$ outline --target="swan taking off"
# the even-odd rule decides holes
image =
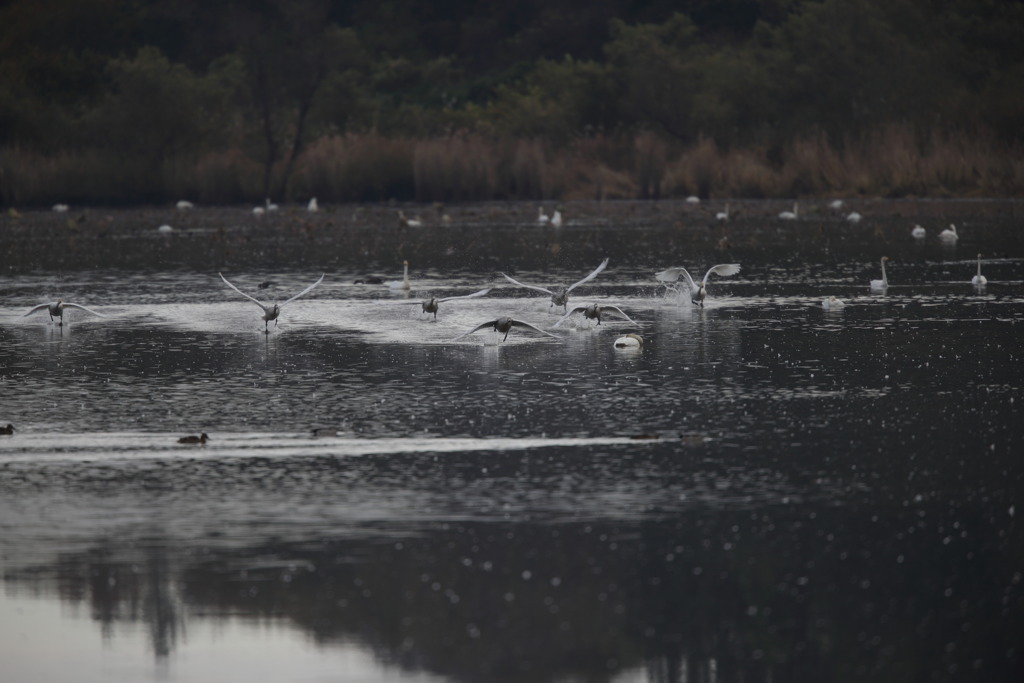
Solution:
[[[502,341],[506,341],[509,331],[514,327],[518,327],[532,330],[541,334],[557,339],[558,337],[535,326],[529,323],[512,319],[508,317],[500,317],[496,319],[482,323],[468,332],[467,332],[449,341],[453,342],[458,341],[480,330],[487,328],[492,328],[496,334],[504,334]]]
[[[388,281],[384,283],[389,289],[397,289],[408,290],[411,288],[408,274],[408,261],[403,259],[403,280]]]
[[[706,285],[711,274],[716,274],[722,276],[729,276],[738,273],[742,267],[738,264],[719,264],[710,268],[704,277],[699,283],[695,281],[684,267],[675,267],[664,270],[655,274],[655,278],[669,289],[676,289],[668,284],[678,282],[680,275],[684,277],[689,288],[692,303],[697,304],[703,307],[706,296]]]
[[[567,287],[556,287],[553,289],[548,289],[543,287],[521,283],[504,273],[501,274],[505,279],[518,286],[542,292],[548,294],[552,300],[549,309],[554,306],[561,305],[567,313],[567,304],[570,292],[575,288],[593,279],[604,270],[607,266],[609,259],[605,258],[597,268],[581,280]]]
[[[911,232],[911,236],[915,239],[920,240],[925,238],[927,233],[926,229],[922,226],[916,223]]]
[[[41,310],[46,309],[50,315],[51,323],[56,315],[59,320],[59,324],[63,325],[63,313],[65,308],[73,308],[83,310],[99,317],[107,317],[102,314],[86,307],[75,303],[65,302],[61,299],[57,299],[56,301],[37,305],[22,316],[23,318]]]
[[[255,298],[243,292],[230,282],[220,273],[218,273],[224,282],[232,289],[238,293],[254,302],[262,308],[264,312],[263,319],[265,322],[265,331],[269,333],[269,321],[274,320],[276,327],[280,311],[283,306],[306,294],[320,284],[325,277],[325,273],[314,283],[306,288],[298,294],[279,304],[268,305],[261,302]]]
[[[981,256],[980,252],[977,256],[977,271],[976,275],[972,278],[971,283],[976,286],[983,286],[987,284],[987,278],[981,274]]]
[[[570,317],[577,312],[582,312],[585,320],[596,320],[599,326],[601,323],[602,314],[612,313],[631,323],[636,324],[628,315],[617,306],[609,305],[600,305],[595,303],[588,305],[577,305],[566,313],[555,323],[554,327],[558,327]]]
[[[939,238],[944,244],[951,245],[955,244],[959,238],[955,224],[950,224],[949,228],[942,230],[939,235]]]
[[[778,214],[778,218],[784,220],[794,220],[798,218],[798,203],[794,202],[792,211],[783,211]]]
[[[874,291],[885,291],[889,285],[887,278],[885,264],[890,259],[886,256],[883,256],[880,261],[882,278],[878,280],[870,280],[870,289]]]
[[[442,298],[432,298],[422,301],[409,301],[397,302],[400,304],[417,304],[422,306],[422,314],[432,313],[435,321],[437,318],[437,314],[440,303],[454,300],[476,298],[487,295],[491,290],[491,288],[487,288],[471,294],[446,297]]]

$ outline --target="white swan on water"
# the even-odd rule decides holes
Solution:
[[[692,303],[699,304],[702,308],[706,295],[706,285],[711,274],[716,274],[722,276],[729,276],[740,272],[741,266],[737,264],[718,264],[710,268],[701,281],[695,282],[692,277],[684,267],[673,267],[654,274],[656,279],[668,288],[675,289],[669,284],[677,282],[680,276],[684,277],[689,288]]]
[[[943,243],[951,245],[956,243],[959,238],[955,224],[950,224],[949,228],[942,230],[939,235],[939,238]]]
[[[567,313],[567,304],[570,292],[575,288],[593,279],[605,269],[610,259],[605,258],[598,267],[581,280],[567,287],[562,287],[558,286],[553,289],[548,289],[543,287],[521,283],[504,273],[501,274],[505,279],[518,286],[542,292],[548,294],[552,300],[549,309],[554,306],[561,305]]]
[[[838,298],[834,296],[830,296],[822,300],[822,307],[826,310],[836,310],[845,307],[845,302]]]
[[[613,344],[616,349],[637,349],[643,347],[643,338],[637,334],[630,333],[616,339]]]
[[[916,223],[911,232],[911,236],[915,239],[921,240],[925,238],[927,233],[926,229],[922,226]]]
[[[279,304],[268,305],[249,295],[243,292],[230,282],[220,273],[218,273],[222,279],[230,288],[259,305],[264,312],[263,319],[265,322],[265,331],[269,332],[269,321],[274,320],[276,327],[280,311],[283,306],[306,294],[320,284],[325,277],[325,273],[314,283],[306,288],[296,295]]]
[[[716,220],[721,221],[728,221],[730,216],[730,205],[727,201],[723,211],[716,213]]]
[[[977,271],[976,275],[972,278],[971,283],[976,286],[982,286],[987,284],[987,278],[981,274],[981,256],[980,252],[977,256]]]
[[[546,215],[542,206],[538,207],[538,211],[537,224],[546,224],[550,222],[550,217]]]
[[[796,220],[799,216],[798,207],[798,203],[794,202],[792,211],[783,211],[778,214],[778,218],[784,220]]]
[[[889,285],[885,267],[885,263],[890,259],[886,256],[883,256],[880,261],[881,267],[882,278],[878,280],[870,280],[870,289],[874,291],[885,291]]]
[[[384,283],[389,289],[396,289],[409,290],[411,287],[408,275],[408,261],[403,259],[403,279],[401,280],[388,281]]]

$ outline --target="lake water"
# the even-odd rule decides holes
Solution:
[[[854,225],[822,207],[803,207],[798,222],[774,218],[789,202],[733,202],[729,224],[714,222],[715,203],[569,203],[568,225],[557,231],[535,225],[536,205],[504,204],[425,208],[425,228],[400,227],[392,207],[331,207],[313,216],[295,208],[258,220],[242,208],[30,212],[0,218],[0,421],[17,429],[0,440],[0,679],[7,681],[800,681],[1009,681],[1024,678],[1024,358],[1024,203],[1011,201],[861,202],[864,220]],[[608,270],[573,291],[570,303],[620,306],[637,324],[606,315],[599,326],[561,317],[544,294],[511,286],[499,273],[545,287],[576,282],[608,256]],[[701,275],[712,264],[736,262],[743,270],[732,277],[711,277],[703,309],[659,288],[653,273],[680,264]],[[287,306],[265,334],[260,308],[224,286],[217,272],[263,301],[283,301],[327,273],[321,286]],[[505,314],[554,333],[557,339],[515,327],[504,342],[487,329],[454,343],[451,339]],[[61,296],[106,316],[69,309],[61,326],[28,309]],[[487,297],[442,303],[436,323],[415,301],[475,292],[493,286]],[[410,262],[411,293],[355,280],[401,279],[403,258]],[[645,337],[641,350],[616,350],[613,340],[632,331]],[[890,286],[883,294],[868,290],[884,254]],[[936,234],[952,221],[960,228],[956,246],[942,246]],[[211,438],[204,446],[181,445],[178,437],[204,432]],[[987,287],[970,285],[979,252]],[[910,238],[914,222],[930,229],[924,242]],[[830,294],[847,302],[839,311],[822,309]]]

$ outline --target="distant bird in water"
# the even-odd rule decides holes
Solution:
[[[318,198],[314,197],[309,200],[307,207],[307,211],[313,213],[319,210],[317,199]]]
[[[778,214],[778,218],[784,220],[794,220],[799,217],[798,208],[798,203],[794,202],[792,211],[783,211]]]
[[[686,197],[685,202],[689,204],[700,204],[700,198],[695,195],[691,195]]]
[[[981,274],[981,255],[980,252],[977,256],[977,274],[972,278],[971,283],[976,286],[983,286],[987,284],[987,278]]]
[[[739,264],[718,264],[710,268],[701,281],[696,283],[684,267],[673,267],[655,274],[655,278],[668,289],[676,290],[668,283],[676,283],[681,275],[684,277],[689,289],[692,303],[698,304],[703,308],[708,280],[711,274],[716,274],[720,276],[729,276],[738,273],[741,268]]]
[[[585,320],[596,320],[599,326],[601,322],[602,315],[611,312],[631,323],[636,324],[628,315],[617,306],[609,305],[600,305],[595,303],[587,305],[578,305],[567,312],[555,323],[554,328],[559,326],[577,312],[582,312]]]
[[[265,198],[265,206],[267,212],[271,212],[278,211],[279,207],[276,203],[272,202],[270,198]]]
[[[889,285],[886,272],[885,263],[890,259],[886,256],[883,256],[880,261],[881,267],[882,278],[878,280],[870,280],[870,289],[874,291],[885,291]]]
[[[950,224],[949,228],[942,230],[939,235],[939,238],[945,245],[955,245],[959,238],[955,224]]]
[[[162,224],[164,225],[159,226],[157,230],[160,234],[168,235],[173,233],[174,231],[173,227],[167,224]]]
[[[395,289],[410,290],[411,286],[408,275],[408,261],[403,259],[403,280],[388,281],[384,283],[389,289]]]
[[[911,232],[911,236],[915,239],[922,240],[926,237],[927,232],[925,228],[919,224],[915,224]]]
[[[548,289],[543,287],[521,283],[504,273],[501,274],[505,279],[518,286],[546,293],[550,296],[551,302],[550,307],[561,305],[567,313],[567,304],[570,292],[577,287],[590,281],[603,271],[608,265],[609,259],[605,258],[598,267],[581,280],[567,287],[556,287],[553,289]]]
[[[13,435],[15,428],[12,424],[8,423],[5,427],[0,427],[0,435]]]
[[[834,296],[830,296],[822,300],[821,305],[826,310],[836,310],[845,306],[846,303]]]
[[[193,209],[195,204],[187,200],[179,200],[176,204],[176,208],[183,211]]]
[[[561,211],[559,209],[555,209],[550,220],[551,226],[557,228],[561,227],[563,223],[563,219]]]
[[[261,302],[255,298],[243,292],[230,282],[220,273],[218,273],[222,279],[230,288],[259,305],[264,312],[263,318],[265,322],[265,331],[269,334],[269,321],[274,320],[276,327],[280,311],[283,306],[306,294],[320,284],[326,275],[324,274],[314,283],[306,288],[298,294],[279,304],[268,305]]]
[[[527,322],[515,320],[509,317],[500,317],[496,319],[482,323],[468,332],[467,332],[449,341],[453,342],[458,341],[480,330],[487,328],[492,328],[496,334],[504,334],[502,341],[507,340],[508,334],[513,327],[517,327],[532,330],[541,334],[558,339],[558,337],[535,326]]]
[[[846,216],[846,220],[851,223],[856,224],[862,220],[862,215],[858,212],[854,211]]]
[[[723,211],[716,213],[716,220],[721,221],[728,221],[730,216],[730,205],[727,201]]]
[[[57,299],[56,301],[37,305],[22,316],[26,317],[38,311],[46,309],[50,315],[51,323],[55,315],[59,320],[59,324],[63,325],[63,312],[65,308],[73,308],[82,310],[99,317],[106,317],[105,315],[81,305],[69,302],[65,302],[61,299]]]
[[[52,211],[60,213],[65,213],[69,210],[69,206],[66,204],[59,203],[52,206]]]
[[[205,432],[198,436],[192,435],[181,437],[176,441],[180,444],[191,444],[204,445],[210,438]]]
[[[265,281],[258,284],[258,289],[266,289],[273,286],[275,286],[278,284],[274,281]]]
[[[538,211],[537,224],[548,224],[550,221],[550,217],[545,214],[543,207],[538,207]]]
[[[490,287],[471,294],[446,297],[442,298],[432,298],[423,301],[397,302],[400,304],[414,304],[422,306],[422,314],[433,313],[433,319],[436,320],[440,303],[454,300],[476,298],[487,295],[491,291]]]
[[[844,207],[844,201],[840,199],[836,199],[829,203],[829,208],[834,211],[841,211]]]
[[[374,276],[369,276],[362,279],[353,280],[353,284],[381,285],[384,284],[384,280],[382,278]]]
[[[405,212],[400,209],[398,213],[399,217],[399,222],[401,226],[406,227],[423,227],[423,221],[418,218],[409,218],[403,213]]]

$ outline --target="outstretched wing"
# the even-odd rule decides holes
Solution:
[[[50,305],[49,303],[43,303],[45,304],[40,304],[34,307],[21,317],[25,317],[40,310],[48,309]]]
[[[73,303],[64,302],[64,308],[76,308],[82,310],[99,317],[106,317],[106,316],[98,312],[81,305]]]
[[[586,305],[577,305],[562,316],[554,325],[554,327],[558,327],[565,321],[575,313],[581,311],[585,311],[587,307]]]
[[[243,292],[225,278],[222,273],[218,273],[224,282],[232,289],[241,295],[249,299],[254,302],[258,305],[266,312],[272,308],[261,302],[255,298]]]
[[[503,277],[504,277],[509,281],[518,286],[534,290],[539,291],[552,295],[554,293],[550,290],[539,286],[525,284],[518,281],[510,277],[506,274],[502,273]]]
[[[487,288],[471,294],[454,296],[438,299],[438,303],[452,300],[461,299],[478,298],[487,295],[491,290],[491,288]]]
[[[694,282],[688,271],[683,267],[673,267],[657,273],[654,277],[661,282],[666,283],[674,282],[678,281],[680,275],[682,275],[691,289],[697,288]]]
[[[552,334],[541,329],[529,323],[521,321],[515,320],[511,320],[511,325],[515,327],[523,327],[554,338],[558,339],[557,335]]]
[[[609,305],[602,305],[600,309],[604,312],[611,311],[616,313],[617,315],[631,323],[636,324],[628,315],[617,306]]]
[[[494,326],[497,320],[493,320],[482,323],[476,327],[469,331],[461,335],[450,340],[450,342],[458,341],[474,333],[479,330]]]
[[[570,286],[566,289],[566,293],[570,292],[575,288],[593,279],[607,267],[610,258],[605,258],[597,268],[581,280]]]
[[[316,282],[309,286],[299,293],[279,305],[281,307],[300,297],[304,295],[313,289],[321,283],[325,276],[325,272]]]
[[[741,268],[739,264],[720,264],[712,267],[708,270],[702,282],[706,285],[708,279],[711,274],[716,274],[722,276],[728,276],[733,275],[739,272]]]

